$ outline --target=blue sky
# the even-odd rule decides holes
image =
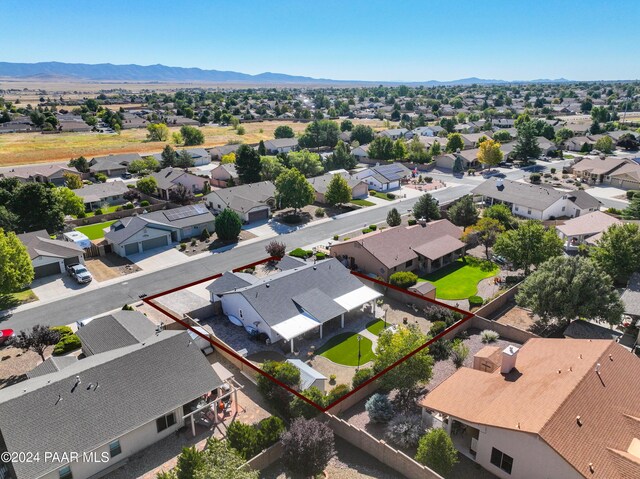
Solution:
[[[472,77],[512,80],[561,77],[581,80],[640,79],[638,29],[640,0],[437,0],[339,0],[199,0],[110,0],[102,2],[83,0],[0,0],[0,16],[3,20],[0,61],[19,62],[57,61],[85,63],[154,64],[238,71],[253,74],[269,71],[322,78],[363,80],[404,81],[449,80]]]

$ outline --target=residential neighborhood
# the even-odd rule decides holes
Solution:
[[[329,477],[343,479],[640,479],[640,71],[633,61],[638,5],[631,1],[567,3],[447,4],[372,2],[265,2],[121,2],[100,9],[90,2],[28,5],[6,0],[0,73],[0,479],[284,479]],[[489,50],[509,61],[488,61]],[[398,33],[410,39],[399,48]]]

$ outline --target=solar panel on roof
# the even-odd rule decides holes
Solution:
[[[196,205],[191,205],[172,210],[165,211],[165,215],[169,221],[174,221],[191,217],[207,213],[208,211],[204,204],[198,204]]]

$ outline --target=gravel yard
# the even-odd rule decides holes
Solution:
[[[26,373],[33,369],[43,361],[37,353],[31,351],[24,352],[20,349],[9,347],[5,347],[0,350],[0,389],[17,383],[26,379]],[[45,350],[45,358],[50,357],[53,351],[53,345]]]

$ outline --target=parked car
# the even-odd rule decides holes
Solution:
[[[75,279],[77,283],[82,284],[90,283],[93,279],[91,273],[86,269],[84,265],[78,264],[73,264],[68,266],[67,267],[67,271],[69,275]]]
[[[496,255],[493,255],[491,259],[494,262],[501,265],[505,265],[507,264],[507,260],[504,257]]]
[[[4,330],[0,330],[0,345],[4,345],[11,340],[11,338],[15,337],[15,333],[14,330],[10,329],[2,329]]]
[[[130,179],[134,176],[131,173],[127,172],[126,172],[121,175],[123,179]]]

